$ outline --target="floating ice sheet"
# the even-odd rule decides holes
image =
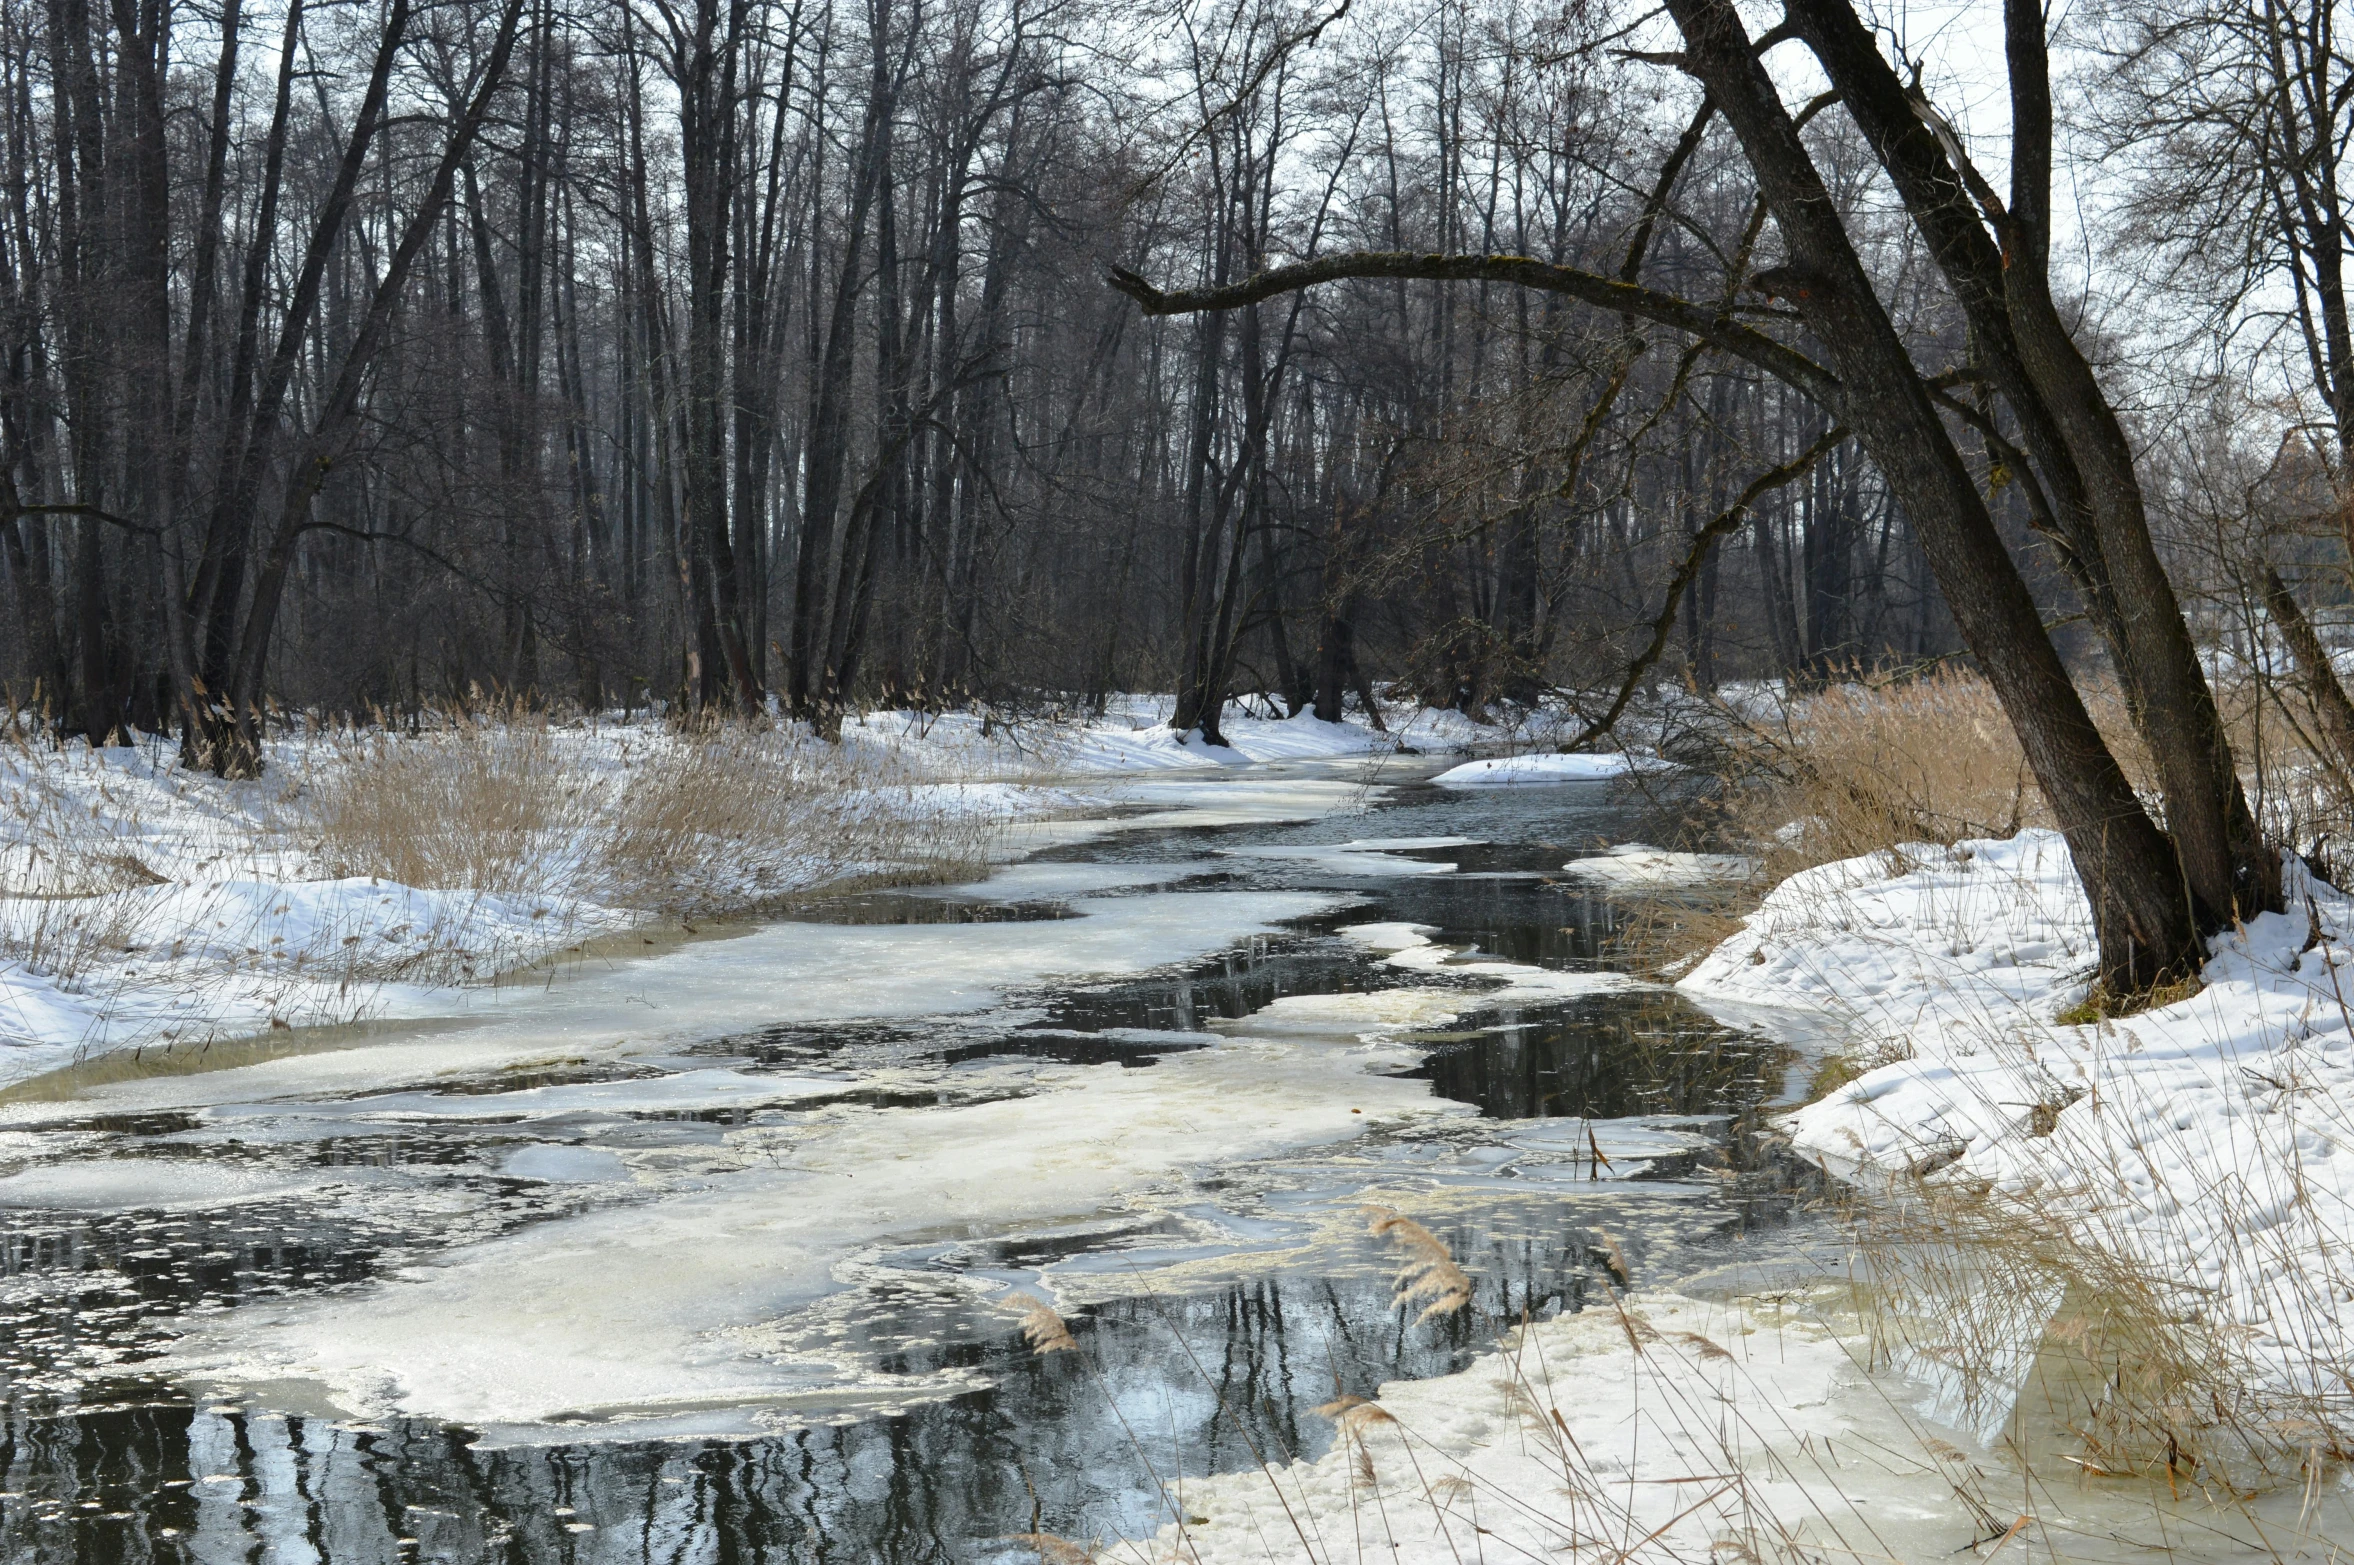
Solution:
[[[1672,764],[1655,757],[1613,753],[1546,754],[1542,753],[1489,758],[1468,762],[1437,775],[1430,781],[1449,788],[1555,784],[1614,778],[1642,771],[1667,768]]]
[[[1364,839],[1333,845],[1256,846],[1219,849],[1222,856],[1294,862],[1337,875],[1373,878],[1450,874],[1458,868],[1453,862],[1435,862],[1406,856],[1410,853],[1470,845],[1473,839],[1462,837],[1411,837]]]
[[[1756,870],[1756,860],[1740,855],[1673,851],[1637,843],[1614,846],[1597,855],[1567,862],[1562,869],[1574,878],[1598,882],[1610,887],[1659,888],[1705,884],[1709,882],[1744,879]]]
[[[340,1172],[273,1169],[209,1160],[148,1157],[75,1161],[34,1167],[0,1179],[0,1207],[84,1211],[210,1207],[278,1198],[341,1181]]]
[[[928,1233],[982,1236],[1090,1220],[1189,1171],[1346,1139],[1375,1124],[1464,1111],[1389,1073],[1407,1062],[1402,1052],[1243,1040],[1166,1058],[1150,1073],[1108,1066],[1055,1072],[1044,1096],[895,1113],[854,1110],[779,1131],[736,1131],[731,1142],[756,1163],[654,1204],[594,1211],[458,1250],[402,1278],[298,1304],[253,1304],[207,1320],[173,1357],[171,1368],[204,1382],[313,1381],[351,1412],[426,1414],[515,1438],[580,1435],[583,1421],[608,1428],[733,1407],[735,1425],[754,1430],[839,1380],[840,1366],[768,1356],[769,1333],[838,1289],[837,1273],[870,1246]]]

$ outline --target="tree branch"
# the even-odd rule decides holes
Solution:
[[[1756,477],[1727,508],[1692,536],[1690,548],[1668,587],[1663,608],[1653,620],[1651,641],[1628,668],[1616,696],[1606,711],[1560,747],[1565,752],[1576,750],[1613,729],[1648,670],[1662,657],[1673,630],[1679,602],[1719,541],[1740,527],[1750,507],[1765,494],[1808,473],[1818,461],[1848,437],[1845,428],[1834,425],[1798,456]]]
[[[1343,279],[1376,278],[1440,281],[1495,281],[1568,296],[1615,312],[1652,320],[1688,333],[1749,362],[1826,406],[1838,409],[1843,387],[1827,369],[1795,350],[1718,310],[1643,286],[1523,256],[1354,251],[1271,269],[1237,283],[1213,288],[1163,291],[1135,273],[1114,266],[1106,275],[1110,286],[1136,301],[1145,314],[1158,316],[1237,309],[1280,294]]]

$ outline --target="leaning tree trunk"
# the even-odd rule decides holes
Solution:
[[[2117,988],[2140,988],[2197,963],[2200,943],[2175,850],[2151,820],[2082,703],[1937,408],[1876,294],[1822,180],[1730,0],[1669,0],[1669,9],[1687,45],[1685,58],[1735,131],[1788,248],[1789,291],[1842,383],[1835,406],[1908,508],[1952,613],[2009,717],[2068,844],[2093,907],[2100,938],[2102,979]]]
[[[1687,46],[1681,61],[1699,77],[1736,132],[1789,251],[1775,281],[1830,357],[1825,367],[1729,314],[1632,283],[1519,257],[1382,253],[1334,256],[1275,269],[1231,286],[1167,294],[1132,274],[1114,271],[1111,282],[1155,315],[1235,308],[1344,276],[1507,281],[1545,289],[1675,328],[1751,362],[1827,407],[1864,447],[1911,518],[1955,620],[2004,707],[2070,849],[2096,918],[2100,979],[2115,991],[2138,990],[2194,967],[2202,954],[2197,909],[2174,847],[2151,819],[2086,710],[1943,420],[1931,386],[1913,364],[1846,233],[1835,205],[1728,0],[1669,0]]]

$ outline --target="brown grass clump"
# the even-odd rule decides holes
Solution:
[[[1421,1299],[1429,1301],[1416,1317],[1417,1323],[1462,1309],[1472,1298],[1471,1281],[1455,1262],[1448,1248],[1422,1225],[1387,1206],[1367,1206],[1371,1234],[1397,1241],[1407,1257],[1397,1276],[1393,1306],[1410,1306]]]
[[[875,754],[847,757],[836,747],[795,733],[729,725],[611,735],[603,748],[523,713],[500,721],[466,720],[416,737],[371,734],[319,767],[303,793],[321,856],[340,873],[375,876],[412,886],[581,901],[690,918],[748,910],[813,885],[865,877],[894,884],[951,879],[985,865],[995,821],[939,805],[907,769]]]
[[[314,774],[305,792],[323,856],[346,874],[369,875],[420,888],[464,888],[522,895],[554,890],[542,882],[564,871],[548,857],[553,842],[586,830],[600,811],[599,787],[564,766],[545,721],[520,712],[511,720],[462,720],[450,729],[407,739],[379,731],[348,746]]]
[[[1021,1333],[1034,1352],[1041,1355],[1065,1351],[1076,1351],[1078,1346],[1062,1316],[1044,1301],[1025,1295],[1006,1301],[1008,1307],[1021,1310]]]
[[[2120,994],[2113,992],[2105,985],[2096,984],[2079,1002],[2061,1011],[2055,1019],[2062,1025],[2087,1025],[2169,1006],[2197,995],[2204,987],[2202,976],[2194,972],[2157,984],[2146,990]]]

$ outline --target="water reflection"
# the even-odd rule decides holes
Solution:
[[[1190,1188],[1224,1238],[1206,1245],[1184,1216],[1142,1209],[1062,1235],[1009,1235],[878,1258],[885,1275],[825,1319],[828,1341],[910,1388],[976,1387],[896,1411],[736,1440],[603,1441],[479,1450],[470,1431],[411,1420],[366,1425],[310,1415],[297,1388],[238,1407],[207,1407],[134,1377],[180,1320],[243,1302],[361,1284],[451,1246],[602,1200],[492,1173],[514,1145],[591,1134],[605,1148],[711,1143],[752,1119],[852,1102],[895,1111],[969,1099],[994,1059],[1141,1066],[1281,997],[1451,981],[1385,966],[1337,930],[1367,920],[1414,922],[1486,955],[1559,969],[1606,966],[1618,910],[1557,873],[1565,859],[1634,833],[1625,807],[1600,787],[1479,797],[1409,789],[1378,814],[1295,826],[1139,833],[1066,851],[1062,858],[1197,862],[1225,882],[1346,895],[1331,914],[1184,969],[1011,997],[1005,1016],[932,1024],[781,1027],[708,1045],[740,1068],[841,1072],[844,1093],[791,1110],[614,1110],[593,1125],[354,1127],[274,1153],[236,1145],[197,1119],[87,1120],[69,1133],[114,1156],[208,1157],[313,1178],[306,1192],[200,1210],[0,1214],[0,1379],[7,1393],[0,1557],[10,1561],[602,1562],[987,1560],[1006,1534],[1044,1530],[1082,1538],[1148,1532],[1169,1515],[1168,1479],[1321,1454],[1332,1438],[1315,1405],[1463,1366],[1512,1321],[1582,1307],[1599,1286],[1606,1231],[1648,1282],[1694,1267],[1789,1211],[1794,1172],[1756,1159],[1738,1113],[1780,1087],[1780,1051],[1727,1034],[1666,992],[1609,995],[1506,1012],[1469,1003],[1457,1033],[1426,1038],[1418,1077],[1482,1113],[1275,1168],[1205,1170]],[[1364,1235],[1352,1205],[1366,1191],[1413,1203],[1475,1279],[1471,1308],[1426,1324],[1391,1306],[1394,1258]],[[1081,1352],[1038,1358],[961,1280],[1042,1276],[1096,1301],[1073,1318]],[[1313,858],[1204,858],[1222,843],[1316,846],[1379,836],[1484,838],[1467,847],[1407,852],[1459,866],[1452,874],[1369,880]],[[799,908],[794,916],[883,923],[1060,918],[1065,904],[878,893]],[[1595,1179],[1583,1129],[1511,1122],[1717,1115],[1661,1134],[1644,1181]],[[933,1073],[880,1090],[857,1081],[868,1068],[916,1061]],[[546,1085],[619,1078],[616,1067],[557,1067]]]
[[[1242,1278],[1189,1292],[1151,1290],[1075,1315],[1080,1352],[1036,1357],[983,1315],[891,1357],[884,1368],[913,1377],[962,1366],[991,1378],[991,1387],[884,1418],[789,1430],[755,1441],[607,1442],[475,1450],[467,1432],[416,1421],[366,1425],[224,1407],[139,1403],[51,1418],[21,1409],[6,1424],[0,1558],[42,1564],[204,1560],[355,1562],[963,1561],[1002,1553],[991,1540],[1039,1528],[1081,1538],[1148,1531],[1169,1516],[1168,1479],[1322,1454],[1332,1432],[1310,1409],[1342,1392],[1370,1396],[1383,1381],[1460,1369],[1508,1322],[1580,1307],[1597,1285],[1600,1232],[1624,1235],[1637,1269],[1667,1268],[1724,1231],[1725,1211],[1695,1195],[1624,1190],[1517,1198],[1486,1192],[1432,1222],[1476,1279],[1475,1304],[1459,1315],[1420,1325],[1390,1307],[1392,1259],[1370,1241],[1336,1244],[1316,1271]]]
[[[1775,1096],[1790,1057],[1785,1047],[1731,1033],[1670,992],[1592,996],[1567,1006],[1497,1020],[1476,1035],[1434,1044],[1427,1063],[1413,1074],[1431,1080],[1439,1095],[1478,1105],[1485,1115],[1510,1119],[1570,1116],[1597,1120],[1643,1115],[1728,1114]]]

